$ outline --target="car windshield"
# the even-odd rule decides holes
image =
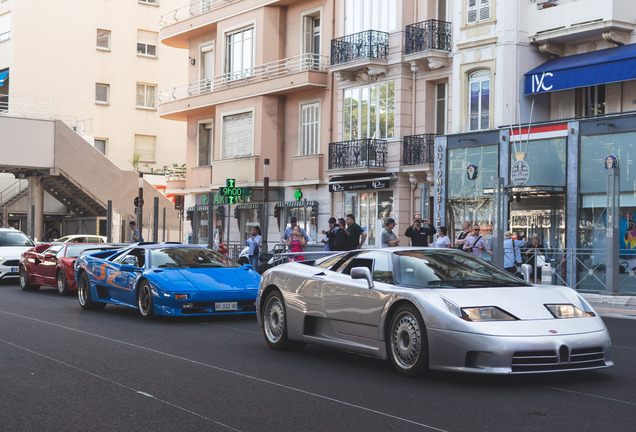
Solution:
[[[112,247],[107,247],[95,245],[77,244],[68,244],[66,251],[66,257],[71,258],[76,258],[82,255],[91,253],[101,251],[112,249]]]
[[[233,268],[241,266],[226,256],[210,249],[193,247],[170,247],[166,248],[161,248],[151,249],[150,256],[150,268],[194,268],[198,267],[215,268]]]
[[[465,253],[449,251],[429,250],[414,250],[397,252],[400,284],[420,288],[462,288],[528,286],[525,282],[507,272]]]
[[[26,247],[33,247],[34,243],[22,232],[0,232],[0,247]]]

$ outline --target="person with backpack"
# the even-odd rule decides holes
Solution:
[[[472,254],[477,257],[481,258],[484,251],[492,256],[492,252],[488,250],[486,241],[480,233],[480,229],[479,225],[474,225],[472,233],[466,237],[466,241],[464,245],[463,250]]]

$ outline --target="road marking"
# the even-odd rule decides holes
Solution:
[[[230,426],[180,406],[133,388],[121,383],[70,364],[24,347],[2,339],[0,341],[19,349],[23,350],[46,359],[60,364],[84,373],[94,377],[131,391],[153,399],[159,402],[203,419],[233,431],[241,432],[241,431]]]
[[[376,410],[315,393],[261,378],[190,359],[150,348],[119,340],[50,322],[30,317],[19,315],[4,311],[0,311],[1,313],[53,326],[94,337],[125,345],[165,356],[212,369],[246,379],[266,384],[331,402],[339,404],[360,410],[432,430],[442,432],[448,432],[446,430]],[[139,391],[116,382],[104,377],[99,376],[71,365],[68,366],[82,371],[139,393]],[[65,363],[11,343],[0,339],[0,340],[9,344],[60,363],[65,364]],[[233,430],[237,430],[199,414],[191,412],[193,414],[219,424]],[[170,405],[188,412],[186,409],[162,400],[156,399],[161,402]]]
[[[242,332],[259,335],[262,333],[258,331],[253,331],[241,329],[239,328],[209,323],[201,323],[199,324],[210,326],[233,330],[237,331]]]
[[[546,388],[560,391],[580,395],[595,398],[615,402],[631,405],[636,405],[636,402],[627,401],[608,397],[581,392],[565,389],[554,387],[545,386]]]

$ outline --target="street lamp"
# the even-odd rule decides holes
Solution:
[[[269,165],[270,161],[269,158],[264,158],[264,164],[263,191],[263,204],[262,227],[262,247],[263,251],[267,252],[268,250],[267,246],[268,218],[269,187]]]

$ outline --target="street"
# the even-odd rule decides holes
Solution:
[[[596,430],[633,431],[636,420],[636,319],[604,318],[612,336],[615,367],[601,371],[520,376],[486,376],[438,373],[419,379],[400,377],[387,362],[313,346],[290,352],[275,352],[267,346],[255,318],[209,318],[141,320],[136,310],[108,305],[103,311],[82,311],[75,296],[60,297],[55,289],[44,287],[34,292],[23,292],[16,283],[0,283],[0,428],[4,431],[141,431],[150,430],[219,431],[389,431],[585,431]]]

